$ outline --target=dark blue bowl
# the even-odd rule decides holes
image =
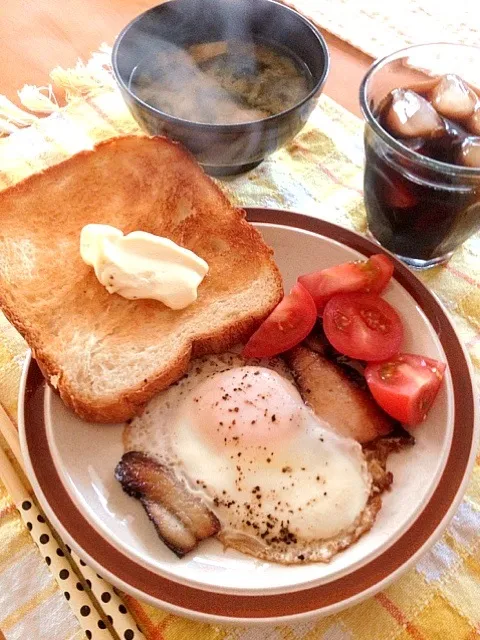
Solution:
[[[329,68],[329,55],[324,38],[308,20],[295,11],[273,0],[170,0],[143,13],[126,26],[117,38],[113,50],[113,70],[123,96],[132,114],[143,129],[150,134],[161,134],[182,142],[193,154],[206,171],[215,175],[227,175],[246,171],[257,165],[267,156],[292,139],[304,125],[320,96]],[[174,117],[151,106],[138,97],[130,85],[130,79],[138,63],[150,53],[158,50],[159,38],[185,48],[196,43],[243,37],[246,30],[252,38],[286,47],[308,67],[313,80],[313,87],[308,95],[292,108],[261,120],[238,124],[205,124]],[[228,23],[228,34],[224,29]]]

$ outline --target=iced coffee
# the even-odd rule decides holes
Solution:
[[[454,250],[480,227],[480,91],[457,74],[446,74],[442,76],[390,90],[379,102],[371,114],[381,128],[367,126],[365,132],[365,201],[369,230],[380,243],[413,266],[432,266],[448,259]]]

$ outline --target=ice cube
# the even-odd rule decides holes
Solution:
[[[466,138],[462,144],[460,152],[460,163],[467,167],[480,168],[480,136],[471,136],[473,137]]]
[[[392,100],[389,110],[386,117],[386,124],[391,134],[403,138],[431,137],[435,136],[444,131],[444,125],[443,121],[429,102],[423,97],[411,90],[400,89],[396,89],[391,92]]]
[[[480,102],[479,102],[474,112],[471,116],[465,123],[465,125],[469,132],[476,136],[480,136]]]
[[[477,96],[469,86],[458,76],[454,74],[448,74],[443,76],[432,92],[431,97],[432,104],[438,113],[448,118],[457,119],[464,119],[470,117],[473,113],[478,100]]]
[[[411,150],[421,154],[423,149],[425,145],[425,138],[419,137],[411,138],[402,140],[402,144],[407,147]]]
[[[465,138],[469,136],[469,132],[461,125],[454,121],[446,119],[444,123],[447,138],[451,144],[460,144]]]

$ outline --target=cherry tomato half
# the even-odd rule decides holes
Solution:
[[[305,338],[312,330],[317,318],[316,308],[312,298],[306,289],[301,284],[296,283],[289,294],[282,300],[251,337],[245,346],[242,353],[246,357],[271,357],[283,352],[295,346]]]
[[[403,339],[403,327],[399,316],[393,307],[377,295],[368,293],[347,293],[334,295],[326,304],[323,316],[323,326],[326,337],[337,351],[352,358],[369,361],[379,361],[388,359],[398,352]]]
[[[406,425],[411,426],[417,425],[423,421],[431,407],[440,387],[446,367],[444,363],[420,355],[408,354],[400,354],[384,362],[368,364],[365,370],[365,378],[372,394],[379,405],[390,415]]]
[[[314,300],[317,307],[317,312],[321,315],[328,300],[337,293],[364,292],[379,293],[386,287],[393,273],[394,267],[390,259],[382,254],[374,254],[367,260],[340,264],[329,268],[300,276],[298,280],[309,292]]]

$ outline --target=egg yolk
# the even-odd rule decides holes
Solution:
[[[298,392],[291,383],[272,370],[260,367],[246,366],[235,369],[217,373],[207,378],[195,388],[188,404],[192,424],[201,432],[203,440],[207,439],[218,451],[229,445],[254,446],[293,438],[302,426],[303,411],[303,402]]]

